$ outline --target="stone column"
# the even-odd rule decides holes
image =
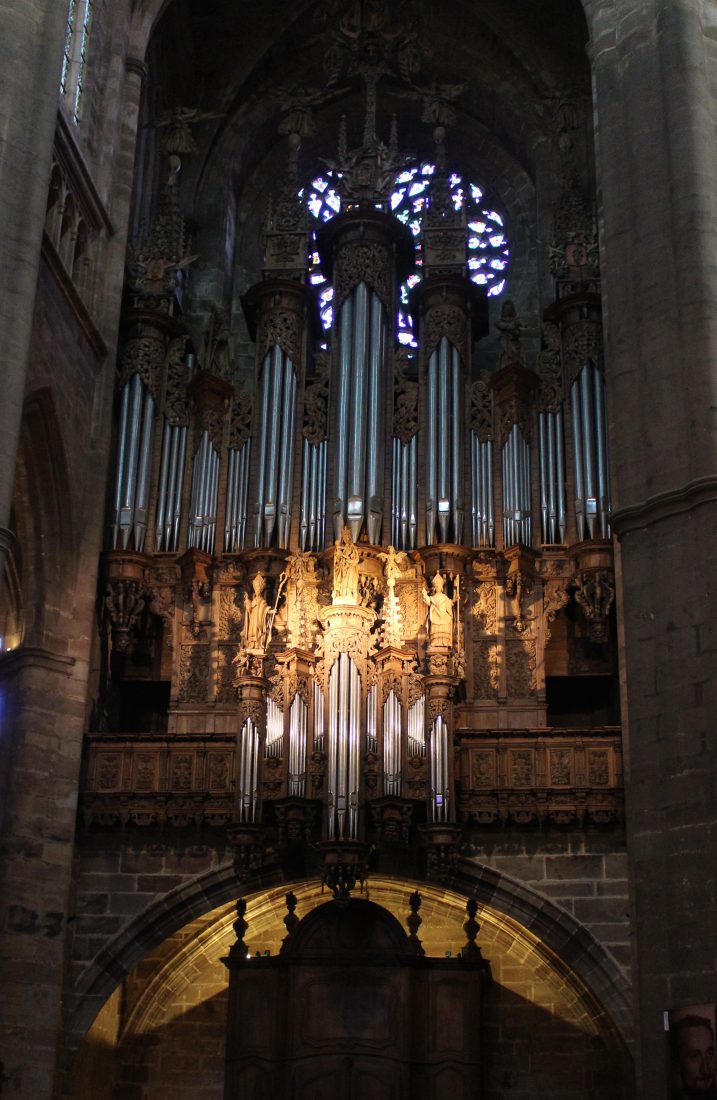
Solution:
[[[622,0],[610,4],[589,2],[598,148],[598,191],[603,199],[601,254],[614,499],[613,526],[618,538],[622,619],[628,841],[633,901],[635,1007],[639,1028],[637,1056],[641,1096],[662,1100],[667,1096],[663,1010],[715,1002],[714,961],[717,954],[717,912],[714,721],[717,704],[715,596],[717,581],[714,523],[717,500],[717,156],[714,138],[715,112],[714,8],[691,0]]]
[[[66,12],[66,5],[55,0],[1,0],[0,23],[3,28],[0,57],[4,93],[0,102],[0,132],[3,141],[0,156],[0,250],[4,259],[0,276],[0,345],[2,360],[3,393],[0,405],[0,572],[9,543],[9,522],[17,449],[24,394],[25,378],[51,164],[51,152],[57,113]]]

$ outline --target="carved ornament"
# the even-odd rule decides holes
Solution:
[[[377,295],[386,309],[390,312],[392,304],[392,294],[390,274],[392,268],[391,255],[387,246],[378,242],[365,243],[359,242],[350,242],[340,248],[336,259],[334,280],[335,294],[335,307],[337,311],[356,286],[363,282]]]
[[[279,346],[292,363],[298,375],[302,364],[302,315],[295,309],[279,306],[268,309],[265,305],[261,312],[257,342],[257,354],[259,363],[263,363],[266,355],[273,347]]]
[[[321,351],[314,354],[314,359],[316,370],[314,377],[307,381],[304,398],[304,412],[303,435],[311,445],[316,446],[327,438],[328,432],[328,410],[330,357],[328,353]]]
[[[430,356],[440,343],[441,339],[445,337],[455,346],[464,362],[466,357],[466,317],[463,311],[455,306],[447,304],[436,304],[427,309],[423,320],[422,339],[426,359]]]
[[[489,375],[487,371],[482,371],[478,379],[472,384],[470,393],[471,399],[471,428],[480,442],[490,442],[493,437],[493,395],[489,380]]]

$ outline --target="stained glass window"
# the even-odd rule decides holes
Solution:
[[[75,124],[79,124],[81,99],[84,87],[84,82],[92,15],[92,0],[69,0],[60,90],[67,103]]]
[[[467,224],[468,274],[474,283],[486,287],[488,296],[498,296],[503,291],[510,254],[509,244],[502,216],[484,203],[481,188],[453,172],[449,179],[451,195],[456,211],[465,207]],[[408,346],[417,347],[412,318],[408,309],[410,289],[422,279],[421,235],[425,210],[430,203],[431,191],[436,169],[434,163],[424,162],[407,168],[397,176],[388,206],[391,212],[410,229],[414,239],[416,270],[401,287],[397,323],[398,341]],[[314,218],[321,222],[328,221],[341,211],[341,198],[329,171],[300,192]],[[310,258],[309,280],[319,291],[320,312],[324,329],[330,329],[333,317],[332,301],[333,291],[321,271],[319,254],[314,250]]]

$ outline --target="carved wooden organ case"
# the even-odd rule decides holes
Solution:
[[[345,207],[321,229],[315,246],[334,289],[333,328],[323,346],[307,271],[307,215],[289,185],[267,226],[264,276],[242,301],[256,349],[255,384],[237,382],[227,311],[216,306],[202,340],[193,344],[176,307],[181,241],[170,249],[164,223],[164,267],[150,260],[130,277],[119,378],[118,440],[102,598],[103,668],[94,732],[90,736],[84,807],[88,823],[228,827],[240,866],[253,871],[293,845],[319,844],[328,878],[364,874],[367,846],[409,846],[420,831],[431,874],[450,871],[465,826],[609,825],[620,817],[620,734],[608,711],[580,711],[580,683],[607,682],[614,671],[613,573],[598,271],[584,223],[563,225],[552,251],[557,300],[545,311],[541,351],[528,363],[518,318],[509,301],[500,311],[498,368],[479,372],[476,351],[488,330],[487,300],[466,276],[466,218],[441,199],[440,178],[422,234],[424,278],[413,294],[419,351],[395,345],[397,287],[415,260],[409,232],[389,211],[375,172],[347,174]],[[551,714],[545,686],[570,682],[574,702]]]

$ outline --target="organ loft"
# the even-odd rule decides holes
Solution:
[[[433,127],[434,159],[417,164],[401,151],[395,117],[383,141],[377,107],[382,68],[372,61],[375,35],[365,29],[353,45],[365,99],[363,120],[342,118],[333,167],[300,185],[301,133],[289,131],[282,189],[268,202],[262,275],[240,302],[257,354],[250,378],[237,381],[227,310],[217,301],[203,337],[193,342],[179,308],[188,248],[176,180],[190,127],[178,126],[162,139],[169,175],[160,194],[158,220],[132,256],[123,325],[110,548],[103,555],[105,642],[101,733],[91,739],[85,812],[90,823],[205,822],[228,829],[238,868],[256,873],[269,862],[298,858],[336,891],[365,880],[386,846],[403,845],[416,866],[441,879],[454,867],[466,825],[569,823],[609,826],[621,819],[621,753],[613,680],[615,672],[614,583],[595,215],[572,195],[550,251],[556,298],[545,309],[539,352],[527,366],[520,320],[511,301],[500,299],[495,370],[480,369],[480,344],[489,335],[488,298],[502,293],[511,249],[500,213],[487,209],[479,188],[450,169],[447,126]],[[113,732],[137,720],[143,706],[155,709],[152,737],[119,744]],[[571,709],[600,715],[599,725],[577,732],[564,719]],[[435,117],[452,117],[452,103],[435,101]]]
[[[717,28],[712,0],[272,0],[5,0],[0,5],[0,848],[0,1092],[3,1100],[406,1100],[692,1100],[713,1095],[715,1008],[714,571],[717,156]]]

